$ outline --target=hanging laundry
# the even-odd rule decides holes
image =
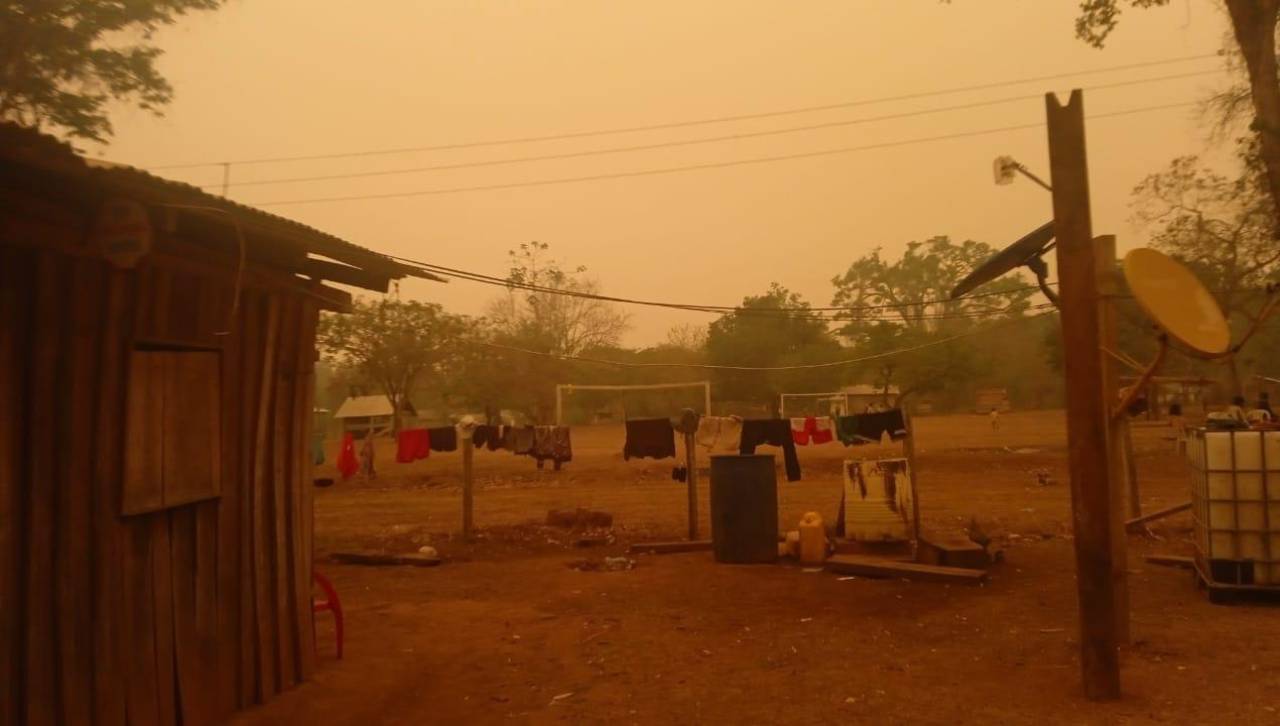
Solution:
[[[397,439],[397,445],[396,462],[401,463],[407,463],[428,457],[431,449],[429,431],[425,429],[406,429],[399,432]]]
[[[734,416],[726,417],[702,416],[699,421],[698,429],[695,435],[695,443],[709,453],[713,452],[736,453],[740,448],[742,428],[742,419]]]
[[[473,435],[473,443],[477,448],[484,447],[491,451],[495,451],[503,447],[504,427],[497,425],[479,425],[475,427]]]
[[[526,425],[521,427],[513,427],[514,432],[512,452],[518,455],[533,455],[535,439],[535,427]]]
[[[899,441],[907,435],[904,416],[900,408],[887,411],[840,417],[836,420],[836,434],[840,441],[847,446],[874,443],[879,444],[884,434],[888,433],[892,440]]]
[[[559,470],[564,462],[572,461],[572,450],[568,426],[538,426],[533,428],[533,445],[529,455],[536,459],[538,468],[543,468],[545,460],[549,460],[553,462],[555,470]]]
[[[782,447],[784,456],[784,467],[788,481],[797,481],[802,477],[790,421],[786,419],[747,419],[743,423],[739,454],[754,454],[756,446],[765,444]]]
[[[457,451],[458,441],[458,433],[456,428],[452,426],[446,426],[427,429],[430,451],[445,452]]]
[[[348,432],[343,434],[339,456],[336,463],[338,469],[341,474],[343,479],[348,479],[358,472],[360,465],[356,455],[354,443],[354,438],[352,433]]]
[[[832,422],[830,417],[818,417],[811,416],[807,417],[790,418],[793,438],[797,445],[820,444],[830,443],[833,439]]]
[[[626,440],[623,452],[624,460],[635,458],[670,458],[676,455],[674,430],[669,418],[658,418],[656,419],[639,419],[626,421]]]

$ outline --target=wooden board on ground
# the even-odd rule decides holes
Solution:
[[[894,560],[911,561],[913,557],[910,541],[886,542],[862,542],[839,538],[832,541],[835,553],[839,555],[865,555]]]
[[[898,561],[859,555],[837,555],[827,560],[826,570],[838,574],[871,577],[895,578],[934,582],[965,584],[978,584],[986,581],[987,573],[983,570],[940,566]]]
[[[383,566],[388,565],[407,565],[421,567],[430,567],[442,564],[441,558],[418,554],[391,554],[375,552],[336,552],[331,554],[331,559],[337,562],[349,564]]]
[[[643,543],[636,543],[629,546],[627,552],[631,554],[645,553],[650,554],[666,554],[708,551],[712,550],[712,542],[708,540],[696,540],[692,541],[655,542]]]

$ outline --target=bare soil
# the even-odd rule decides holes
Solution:
[[[532,461],[502,452],[477,452],[476,542],[460,541],[460,456],[446,453],[409,465],[395,465],[390,447],[381,451],[379,478],[316,490],[316,564],[335,581],[347,613],[346,658],[334,660],[331,618],[319,615],[320,668],[313,681],[237,718],[237,724],[614,723],[1068,723],[1280,724],[1280,612],[1274,604],[1211,605],[1186,571],[1147,565],[1145,553],[1190,554],[1190,518],[1178,514],[1129,539],[1133,643],[1123,650],[1123,700],[1111,704],[1086,701],[1079,683],[1077,612],[1062,412],[1006,414],[996,432],[985,417],[959,415],[918,418],[919,497],[926,531],[956,532],[974,517],[1006,555],[983,587],[844,578],[795,566],[717,566],[709,553],[637,556],[635,569],[616,571],[582,565],[624,555],[628,542],[684,537],[687,490],[669,477],[673,462],[623,461],[621,427],[575,428],[575,460],[561,472],[537,471]],[[781,521],[788,529],[809,509],[834,520],[840,497],[840,460],[878,453],[834,445],[800,448],[804,481],[779,484]],[[1144,510],[1154,510],[1188,499],[1186,470],[1162,426],[1135,429]],[[613,513],[612,541],[586,549],[575,545],[578,535],[543,526],[547,509],[581,506]],[[346,566],[325,562],[326,553],[350,548],[411,552],[430,543],[447,561],[437,568]],[[700,526],[708,532],[705,477]],[[1043,469],[1054,483],[1037,483]]]

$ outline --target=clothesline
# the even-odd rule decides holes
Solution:
[[[541,357],[582,362],[628,368],[688,368],[708,370],[725,370],[767,372],[822,369],[857,364],[923,350],[1000,329],[1016,323],[1033,320],[1055,312],[1050,311],[1036,315],[1017,318],[987,327],[908,347],[854,358],[821,363],[801,364],[786,366],[744,366],[667,362],[625,362],[574,355],[543,352],[486,342],[474,342],[478,346]]]

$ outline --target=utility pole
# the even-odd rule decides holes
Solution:
[[[1045,95],[1048,133],[1066,387],[1069,459],[1081,635],[1081,663],[1085,696],[1094,701],[1120,698],[1117,586],[1114,559],[1113,495],[1109,443],[1111,401],[1105,400],[1105,378],[1100,337],[1098,267],[1091,226],[1082,92],[1076,89],[1064,107],[1052,93]]]

